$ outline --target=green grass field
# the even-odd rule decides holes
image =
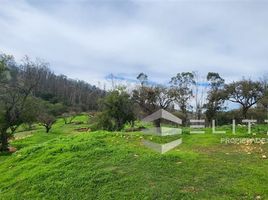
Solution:
[[[213,134],[207,129],[207,134],[197,135],[186,134],[190,131],[184,129],[184,134],[180,136],[184,141],[180,146],[162,155],[143,146],[141,141],[144,137],[157,142],[165,142],[174,139],[179,136],[173,136],[161,138],[154,136],[144,136],[139,132],[108,132],[104,131],[86,132],[80,132],[79,129],[88,127],[86,116],[78,116],[75,121],[83,121],[84,124],[72,124],[64,125],[63,120],[59,119],[50,133],[46,134],[42,127],[37,126],[31,131],[25,131],[21,128],[16,135],[16,139],[11,144],[19,150],[12,154],[1,154],[0,159],[0,199],[6,200],[13,199],[148,199],[254,199],[268,199],[268,160],[262,156],[268,156],[268,144],[242,144],[238,145],[230,144],[221,144],[221,138],[230,137],[248,137],[267,138],[266,131],[267,127],[260,125],[253,128],[253,132],[258,134],[256,136],[248,135],[245,127],[240,127],[236,136],[230,134],[231,127],[227,126],[221,129],[227,129],[229,133],[223,135]]]

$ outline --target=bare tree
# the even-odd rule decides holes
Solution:
[[[202,115],[205,103],[206,98],[207,86],[205,78],[204,78],[196,71],[197,72],[193,72],[194,76],[195,83],[194,86],[194,90],[193,94],[194,96],[194,100],[195,106],[194,104],[195,114],[197,119],[200,119]]]
[[[50,133],[49,132],[53,125],[56,121],[56,118],[52,115],[46,113],[42,113],[44,114],[39,115],[38,120],[42,126],[44,126],[46,130],[46,133]]]
[[[45,127],[47,133],[49,132],[53,125],[56,121],[57,117],[61,116],[65,111],[66,113],[66,107],[61,103],[52,104],[52,103],[40,99],[39,102],[38,114],[37,118],[37,122],[38,122],[43,126]]]
[[[76,118],[80,111],[80,109],[78,108],[71,108],[69,109],[68,110],[68,111],[62,114],[62,118],[63,118],[65,124],[71,124],[75,118]]]

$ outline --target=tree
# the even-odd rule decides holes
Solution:
[[[100,101],[100,106],[102,110],[102,111],[98,117],[98,126],[103,129],[108,130],[114,131],[115,130],[121,130],[124,126],[124,124],[129,123],[134,123],[135,117],[133,103],[128,93],[124,91],[124,89],[123,88],[119,88],[113,91],[112,91],[105,97]]]
[[[72,107],[78,107],[83,111],[90,111],[99,109],[97,103],[99,98],[105,96],[105,92],[97,87],[80,80],[74,80],[69,78],[64,75],[56,75],[48,68],[49,64],[47,63],[43,63],[43,67],[38,69],[39,82],[38,86],[34,88],[33,93],[34,96],[38,97],[55,104],[55,103],[62,102],[64,105]],[[43,61],[38,61],[41,62]]]
[[[141,85],[136,87],[132,92],[132,98],[133,100],[139,107],[142,110],[143,114],[147,115],[152,113],[158,110],[159,109],[166,109],[171,108],[174,98],[173,90],[172,90],[168,87],[161,85],[148,85],[144,83],[148,83],[148,77],[145,73],[140,73],[137,78],[141,83]],[[159,127],[160,125],[160,120],[154,120],[155,126]]]
[[[262,99],[263,95],[263,88],[260,82],[256,81],[249,80],[243,79],[243,80],[230,83],[225,86],[225,91],[229,101],[240,104],[242,108],[242,116],[247,119],[247,113],[249,109],[250,108]]]
[[[25,60],[22,65],[18,66],[15,62],[13,56],[1,55],[0,60],[3,75],[3,67],[8,71],[8,75],[6,75],[4,79],[2,77],[1,84],[1,91],[0,102],[2,110],[1,116],[0,129],[0,136],[1,142],[0,151],[8,151],[8,141],[9,133],[6,131],[9,129],[13,130],[21,124],[23,123],[22,113],[25,111],[25,105],[33,89],[38,83],[39,78],[33,69],[36,64],[28,60]]]
[[[5,122],[5,115],[4,106],[1,100],[0,102],[0,151],[4,151],[7,150],[8,146],[8,136],[4,126]],[[7,59],[6,55],[0,55],[0,100],[3,98],[5,90],[4,88],[4,84],[7,79],[7,73],[6,75],[7,69],[7,63],[8,57]]]
[[[63,113],[62,116],[63,119],[65,124],[71,124],[72,122],[76,117],[80,111],[79,107],[72,107],[68,109],[67,112]]]
[[[223,77],[222,79],[218,73],[210,72],[207,75],[207,81],[209,82],[209,86],[210,88],[207,95],[207,103],[203,106],[206,108],[206,112],[205,112],[207,120],[208,120],[209,124],[211,124],[212,119],[216,116],[217,112],[221,111],[223,109],[223,105],[226,98],[225,95],[224,91],[223,91],[225,79],[224,81]]]
[[[32,129],[32,125],[37,122],[38,122],[38,116],[40,112],[40,107],[41,99],[34,97],[30,96],[25,104],[25,108],[23,113],[22,114],[23,123],[24,123],[29,126],[28,127],[29,130]]]
[[[40,101],[39,109],[39,113],[37,119],[40,124],[45,127],[46,131],[46,133],[49,133],[58,116],[62,115],[62,113],[64,113],[66,108],[61,103],[53,104],[50,103],[46,101]]]
[[[6,75],[7,69],[6,64],[7,60],[11,59],[13,58],[9,58],[5,55],[0,55],[0,81],[2,82],[6,79]]]
[[[195,115],[197,119],[201,119],[204,107],[205,101],[205,97],[207,90],[207,84],[205,80],[207,78],[202,77],[199,73],[200,72],[197,71],[193,72],[195,84],[194,82],[193,87],[193,94],[194,100],[195,106],[194,104]]]
[[[172,77],[170,83],[173,90],[173,94],[175,98],[175,101],[178,105],[180,109],[183,114],[183,123],[185,126],[187,119],[187,109],[189,108],[190,104],[190,100],[193,96],[193,92],[192,87],[195,83],[194,78],[194,74],[191,72],[181,72],[183,73],[179,73],[174,77]]]
[[[44,126],[46,130],[46,133],[50,133],[49,132],[53,125],[56,121],[56,120],[55,116],[52,115],[47,113],[43,113],[45,114],[39,115],[38,120],[42,126]]]
[[[264,107],[264,111],[265,109],[268,113],[268,74],[264,75],[261,79],[261,84],[263,88],[263,96],[259,103],[260,103],[261,107],[262,105],[262,110]]]
[[[137,88],[132,91],[132,98],[134,102],[139,105],[144,114],[148,115],[162,108],[162,109],[166,109],[170,108],[172,103],[174,100],[174,96],[171,89],[167,87],[159,85],[155,86],[146,86],[142,86]],[[155,126],[159,127],[160,125],[160,120],[154,120]]]
[[[74,112],[66,112],[68,113],[64,113],[63,112],[62,117],[64,121],[64,124],[71,124],[74,119],[75,119],[76,115],[76,113]]]
[[[148,82],[148,76],[144,73],[140,73],[137,77],[137,78],[140,82],[142,86]]]

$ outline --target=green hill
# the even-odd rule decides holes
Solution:
[[[262,157],[268,153],[268,146],[259,144],[249,145],[229,145],[220,143],[221,137],[232,137],[228,135],[217,135],[208,133],[203,135],[192,135],[186,134],[182,135],[183,143],[178,147],[162,155],[147,148],[141,144],[142,134],[137,132],[107,132],[103,131],[91,132],[80,132],[81,128],[87,127],[87,123],[81,124],[77,123],[65,125],[60,119],[50,133],[46,134],[40,126],[32,131],[24,131],[16,133],[17,139],[11,144],[19,149],[16,153],[0,156],[0,199],[6,200],[11,199],[251,199],[268,199],[268,160]],[[168,138],[163,139],[156,137],[145,136],[149,139],[158,141],[170,139]],[[264,133],[254,137],[267,137]],[[241,133],[238,137],[245,137]],[[81,117],[76,120],[84,119]]]

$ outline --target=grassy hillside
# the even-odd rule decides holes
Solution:
[[[107,132],[103,131],[89,132],[79,132],[89,125],[79,123],[64,125],[63,121],[59,120],[50,134],[46,134],[42,127],[38,127],[33,131],[21,131],[16,134],[17,139],[11,144],[19,149],[15,154],[0,155],[0,199],[128,199],[268,199],[268,160],[263,158],[263,154],[268,156],[268,145],[255,144],[247,145],[243,144],[239,145],[220,144],[221,137],[234,137],[230,135],[215,135],[208,132],[202,135],[196,135],[182,134],[183,144],[167,153],[162,155],[144,147],[141,143],[143,136],[138,132]],[[172,140],[176,136],[165,138],[146,136],[146,138],[158,142]],[[245,134],[246,128],[240,128],[239,133],[236,137],[253,137]],[[255,132],[264,132],[264,126],[259,126],[254,129]],[[75,120],[86,122],[86,117],[80,116]],[[255,137],[268,137],[263,133],[258,133]]]

